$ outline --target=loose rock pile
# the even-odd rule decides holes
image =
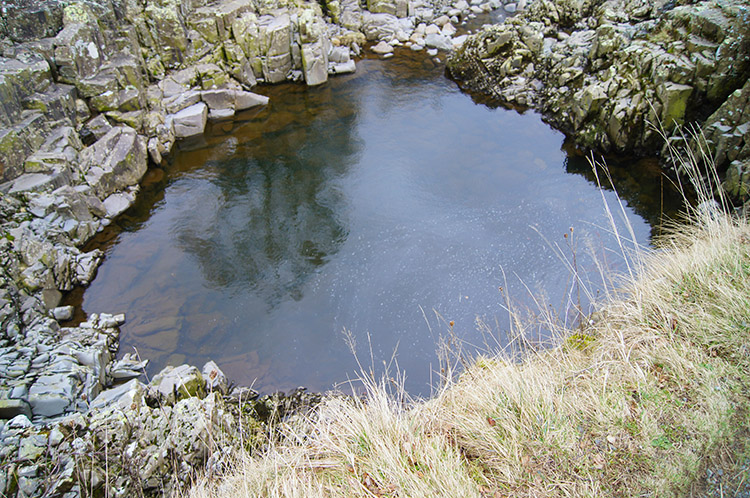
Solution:
[[[469,88],[490,94],[510,104],[533,107],[542,111],[550,123],[571,135],[581,146],[606,152],[615,151],[654,153],[662,148],[663,140],[651,125],[660,123],[668,133],[683,123],[698,123],[708,139],[709,154],[713,155],[720,171],[728,170],[725,188],[733,195],[747,199],[750,143],[747,79],[750,74],[750,5],[744,0],[715,0],[692,2],[601,0],[538,0],[524,13],[497,26],[488,27],[469,39],[447,62],[451,73]]]

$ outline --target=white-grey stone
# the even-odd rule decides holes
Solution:
[[[135,195],[128,192],[119,192],[111,195],[104,200],[103,203],[106,210],[106,216],[109,218],[114,218],[118,216],[135,203]]]
[[[235,89],[215,89],[201,92],[201,98],[208,106],[209,110],[208,115],[208,119],[215,120],[232,118],[235,112]]]
[[[192,106],[199,102],[201,99],[201,92],[193,90],[182,93],[180,93],[172,97],[168,98],[163,103],[168,114],[175,114],[182,110]]]
[[[344,63],[349,62],[350,58],[350,52],[348,47],[344,46],[335,46],[331,48],[329,55],[329,62],[336,63]]]
[[[116,404],[121,409],[125,410],[131,408],[134,403],[139,404],[144,393],[145,385],[136,379],[133,379],[126,383],[116,387],[102,391],[91,403],[91,408],[99,410],[106,407]]]
[[[74,310],[74,306],[63,306],[61,307],[57,307],[52,310],[52,314],[55,319],[59,321],[65,321],[70,320],[73,316]]]
[[[246,91],[235,91],[235,106],[236,110],[243,110],[258,106],[268,105],[269,97]]]
[[[64,394],[48,392],[39,394],[29,393],[29,402],[31,406],[33,414],[36,416],[51,417],[63,414],[70,406],[72,400]],[[32,385],[32,390],[35,388]]]
[[[112,193],[138,183],[147,170],[147,154],[145,141],[132,128],[125,126],[119,126],[114,128],[94,144],[80,152],[81,166],[86,181],[92,188],[98,198],[103,199]]]
[[[162,398],[168,403],[173,403],[181,398],[197,394],[204,389],[204,381],[200,372],[196,367],[188,365],[183,365],[176,367],[167,367],[154,377],[151,383]]]
[[[206,384],[206,388],[208,392],[219,392],[222,394],[226,394],[228,387],[228,381],[222,370],[218,367],[214,361],[209,361],[202,367],[202,374]]]
[[[425,45],[428,47],[435,48],[440,50],[449,51],[453,50],[453,45],[451,40],[449,37],[439,34],[428,34],[425,38]]]
[[[197,135],[202,134],[206,125],[208,114],[208,106],[203,102],[199,102],[189,107],[184,109],[173,115],[175,135],[178,138],[185,138]]]
[[[329,71],[330,74],[341,74],[354,73],[356,70],[356,65],[355,61],[350,59],[347,63],[341,63],[331,64]]]
[[[452,39],[452,43],[454,48],[458,48],[462,46],[468,38],[468,35],[462,35]]]
[[[328,77],[328,53],[327,38],[322,37],[314,43],[306,43],[302,45],[302,67],[305,80],[308,86],[315,86],[326,82]]]
[[[101,251],[96,249],[86,253],[76,256],[76,278],[81,284],[86,285],[92,281],[101,259],[102,255]]]
[[[393,51],[393,47],[389,44],[383,41],[380,42],[371,48],[374,53],[382,55],[392,53]]]
[[[29,417],[23,414],[19,414],[11,419],[6,423],[5,427],[11,429],[23,429],[34,426],[30,420]]]

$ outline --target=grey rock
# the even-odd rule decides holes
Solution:
[[[329,74],[343,74],[352,73],[356,72],[356,64],[354,60],[350,60],[345,63],[338,63],[332,64],[329,70]]]
[[[164,107],[169,114],[175,114],[182,110],[192,106],[201,101],[201,92],[193,90],[177,94],[167,99],[164,103]]]
[[[182,365],[177,367],[167,367],[154,377],[150,385],[154,386],[160,397],[168,403],[173,403],[180,399],[203,394],[205,384],[201,374],[196,367],[186,365]]]
[[[328,41],[325,37],[315,42],[303,44],[302,49],[302,67],[305,80],[308,86],[315,86],[326,82],[328,77]]]
[[[18,461],[21,462],[35,461],[44,454],[47,448],[47,437],[40,435],[33,435],[21,439],[18,454]]]
[[[235,91],[235,106],[236,110],[243,110],[258,106],[267,105],[269,101],[268,97],[251,92],[243,91]]]
[[[57,447],[63,441],[65,437],[64,435],[58,426],[55,426],[50,430],[48,443],[50,447]]]
[[[36,416],[51,417],[63,414],[68,410],[72,403],[71,399],[59,393],[46,392],[38,394],[29,393],[29,402],[32,409],[32,413]]]
[[[63,306],[61,307],[57,307],[52,310],[52,314],[55,319],[59,321],[66,321],[72,319],[74,311],[74,306]]]
[[[222,394],[226,394],[228,387],[228,381],[222,370],[213,361],[209,361],[202,367],[202,375],[206,383],[206,388],[208,392],[219,392]]]
[[[145,385],[136,379],[133,379],[128,382],[113,388],[102,391],[91,403],[91,410],[100,410],[106,407],[112,406],[116,406],[123,410],[131,409],[133,404],[140,405],[145,391]]]
[[[115,192],[129,186],[137,184],[145,173],[147,168],[146,151],[146,145],[143,139],[133,129],[126,126],[118,126],[109,131],[106,135],[92,145],[81,152],[81,168],[84,173],[84,179],[91,187],[93,192],[98,198],[103,199]]]
[[[30,405],[24,399],[0,399],[0,419],[12,419],[20,415],[30,418],[32,413]]]
[[[201,99],[208,105],[208,119],[225,119],[233,116],[235,112],[235,104],[236,98],[234,89],[219,89],[215,90],[209,90],[201,92]]]
[[[24,414],[20,414],[15,416],[4,425],[8,429],[23,429],[28,428],[33,426],[32,422],[30,421],[30,417]]]
[[[336,63],[346,63],[350,61],[350,51],[348,47],[344,46],[335,46],[331,48],[329,55],[329,62]]]
[[[394,49],[391,45],[383,41],[379,42],[379,43],[372,47],[372,51],[377,54],[381,54],[382,55],[392,53]]]
[[[149,361],[145,360],[141,361],[136,355],[131,353],[132,354],[126,354],[122,359],[118,360],[109,367],[109,374],[113,379],[118,380],[130,379],[138,377],[144,373]]]
[[[175,135],[178,138],[185,138],[201,134],[203,133],[207,121],[208,113],[208,107],[204,102],[199,102],[173,115]]]
[[[109,218],[114,218],[118,216],[135,203],[135,195],[129,192],[117,192],[104,199],[103,204],[106,211],[106,216]]]
[[[449,51],[453,50],[453,45],[451,41],[450,37],[436,33],[431,34],[427,34],[425,37],[425,44],[427,47],[436,48],[440,50]]]
[[[77,281],[84,285],[86,285],[92,281],[102,257],[102,253],[97,249],[80,255],[76,257],[76,277]]]

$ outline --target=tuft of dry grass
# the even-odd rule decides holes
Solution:
[[[658,250],[645,255],[626,285],[611,293],[595,314],[574,330],[558,329],[559,346],[531,354],[520,363],[502,355],[475,358],[455,380],[448,381],[429,401],[405,404],[403,391],[394,393],[392,383],[365,377],[366,399],[331,396],[310,417],[283,422],[274,429],[284,436],[258,455],[239,455],[230,474],[206,477],[191,490],[190,497],[415,496],[503,497],[508,496],[683,496],[696,490],[708,464],[733,446],[750,420],[750,225],[745,218],[734,218],[705,204],[691,214],[691,222],[677,227],[660,242]],[[713,189],[704,190],[706,200]]]

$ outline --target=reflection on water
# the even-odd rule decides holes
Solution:
[[[351,330],[362,362],[377,369],[393,356],[408,375],[407,386],[414,393],[428,393],[438,336],[446,334],[448,320],[455,321],[454,331],[468,342],[480,346],[487,340],[478,323],[492,324],[492,342],[506,343],[507,318],[502,308],[504,293],[532,305],[529,292],[544,292],[562,310],[570,296],[570,274],[550,247],[561,243],[570,226],[600,252],[616,246],[609,233],[600,195],[579,159],[561,152],[564,137],[546,126],[537,115],[486,106],[461,93],[425,55],[407,51],[388,61],[368,60],[359,64],[357,74],[334,79],[319,89],[290,84],[259,89],[271,97],[270,107],[244,114],[236,122],[215,124],[204,138],[184,145],[165,172],[150,171],[138,203],[93,243],[106,251],[107,258],[82,299],[85,312],[110,311],[128,313],[120,345],[124,353],[136,347],[142,356],[153,360],[152,370],[186,361],[198,365],[213,358],[233,379],[267,391],[304,385],[320,391],[357,374],[356,364],[341,331]],[[628,184],[622,191],[630,205],[625,211],[640,243],[648,243],[651,222],[657,222],[662,206],[674,209],[674,199],[660,191],[644,195],[640,184]],[[595,280],[596,264],[583,253],[578,255],[578,266]],[[615,168],[616,182],[637,177]],[[608,253],[606,262],[617,269],[623,261]],[[617,202],[614,193],[604,192],[608,202]]]

